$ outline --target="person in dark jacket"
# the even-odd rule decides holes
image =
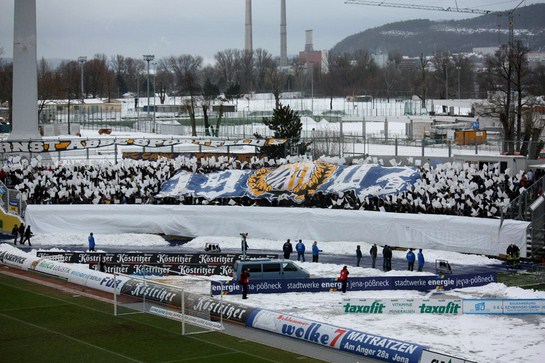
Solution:
[[[370,254],[372,261],[372,268],[374,268],[376,267],[377,251],[377,247],[374,243],[370,250]]]
[[[418,265],[418,271],[421,272],[423,271],[423,267],[425,263],[424,255],[423,254],[422,249],[419,249],[419,251],[417,255]]]
[[[27,240],[30,247],[31,245],[32,247],[30,240],[31,236],[33,235],[31,231],[30,225],[28,225],[25,230],[24,235],[24,239],[23,241],[23,236],[21,236],[21,244],[25,245],[24,244]]]
[[[346,265],[345,265],[341,271],[340,273],[339,280],[340,280],[342,284],[341,287],[341,291],[346,294],[347,284],[349,272]]]
[[[18,237],[18,228],[17,224],[15,224],[12,230],[12,235],[14,239],[14,245],[16,245]]]
[[[305,255],[304,257],[305,250],[305,246],[301,239],[296,245],[297,256],[297,260],[300,261],[305,262]]]
[[[312,247],[312,262],[318,262],[319,257],[319,253],[322,252],[317,245],[317,241],[314,241]]]
[[[357,245],[356,251],[356,255],[357,261],[356,266],[360,267],[360,262],[362,258],[362,252],[360,246],[361,245]]]
[[[18,231],[20,238],[20,243],[23,244],[24,235],[25,231],[25,227],[23,223],[21,223],[19,227]]]
[[[244,269],[241,273],[239,280],[239,282],[242,286],[242,299],[247,299],[248,289],[250,274],[248,269]]]
[[[383,256],[383,270],[386,271],[386,272],[391,270],[392,251],[391,248],[387,245],[385,245],[382,252]]]
[[[414,265],[416,258],[412,248],[411,247],[406,255],[406,257],[408,264],[408,269],[409,271],[413,271],[414,269]]]
[[[284,259],[289,259],[291,254],[293,251],[293,247],[290,241],[290,239],[287,239],[283,246]]]

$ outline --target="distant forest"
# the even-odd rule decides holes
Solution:
[[[392,23],[380,27],[374,28],[349,36],[338,43],[330,51],[335,54],[346,53],[354,53],[360,50],[366,50],[372,52],[381,52],[386,54],[395,52],[408,56],[431,55],[439,51],[462,52],[471,52],[474,47],[495,47],[508,42],[509,35],[508,16],[504,13],[495,13],[464,20],[450,21],[432,21],[423,19]],[[541,51],[545,50],[545,4],[534,4],[516,10],[513,19],[515,40],[521,40],[530,50]]]

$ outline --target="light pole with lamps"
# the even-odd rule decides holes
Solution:
[[[78,61],[80,64],[80,84],[81,88],[80,93],[81,91],[80,98],[81,102],[80,109],[80,118],[83,118],[83,114],[84,110],[83,111],[84,97],[84,64],[87,60],[87,56],[80,56],[79,58],[78,56]],[[69,134],[70,132],[70,126],[69,128]]]
[[[156,78],[157,66],[157,62],[153,62],[155,63],[152,63],[154,67],[153,76],[153,105],[154,109],[153,116],[153,132],[156,132]]]
[[[458,79],[458,99],[461,99],[461,95],[460,78],[460,74],[461,68],[460,66],[456,66],[457,73]]]
[[[147,62],[147,117],[149,121],[150,115],[150,98],[149,94],[150,86],[150,82],[149,78],[150,74],[150,61],[154,60],[155,56],[153,55],[143,55],[144,60]]]

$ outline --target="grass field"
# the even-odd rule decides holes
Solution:
[[[120,317],[114,317],[112,304],[81,296],[71,294],[23,280],[0,274],[0,362],[168,362],[223,362],[317,362],[316,360],[251,342],[220,333],[211,333],[189,336],[181,336],[181,323],[146,314],[139,314]]]

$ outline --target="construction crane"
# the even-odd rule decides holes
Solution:
[[[391,7],[400,8],[415,9],[436,11],[453,12],[467,13],[478,14],[489,14],[493,11],[468,8],[459,8],[456,2],[456,7],[444,7],[425,5],[406,4],[398,3],[393,3],[381,1],[352,0],[346,0],[344,4],[350,4],[365,5],[376,6]]]
[[[445,7],[425,5],[394,3],[382,1],[354,0],[346,0],[344,4],[352,4],[363,5],[378,6],[400,8],[414,9],[449,12],[480,14],[484,15],[494,13],[489,10],[487,10],[468,8],[459,8],[455,0],[456,6],[454,7]],[[512,48],[514,39],[513,23],[514,11],[526,0],[522,0],[518,5],[511,10],[502,12],[493,12],[499,16],[507,15],[509,22],[509,44]]]

